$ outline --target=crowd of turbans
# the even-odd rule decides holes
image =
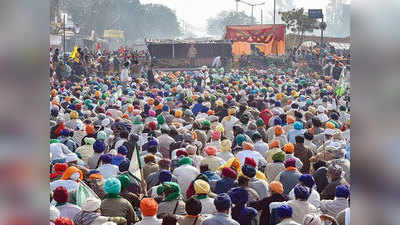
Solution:
[[[226,71],[222,68],[211,68],[203,67],[196,71],[142,71],[141,76],[132,76],[127,61],[101,76],[92,73],[75,80],[68,79],[55,73],[51,75],[49,96],[50,118],[50,224],[61,225],[174,225],[295,225],[350,224],[350,88],[341,97],[335,92],[338,82],[330,76],[300,70],[295,66],[281,66],[269,65],[265,70],[243,68]],[[119,57],[120,53],[116,52],[111,57]]]

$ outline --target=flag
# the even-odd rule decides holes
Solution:
[[[75,62],[79,63],[79,57],[78,46],[75,46],[72,53],[70,54],[70,58],[72,58]]]
[[[75,59],[77,56],[78,50],[78,46],[74,46],[74,48],[71,54],[70,53],[70,58]]]
[[[337,86],[335,91],[338,97],[340,97],[344,95],[346,93],[347,85],[345,78],[345,68],[343,68],[341,72],[340,79],[339,77],[339,82],[338,86]]]
[[[125,54],[125,50],[122,45],[121,47],[120,45],[120,52],[123,54]]]
[[[77,190],[76,191],[76,197],[75,195],[76,201],[76,205],[80,206],[80,207],[85,203],[88,198],[93,197],[99,199],[99,198],[95,192],[88,186],[85,183],[81,182],[80,182]]]
[[[99,50],[101,47],[100,42],[98,42],[96,48],[96,50]]]

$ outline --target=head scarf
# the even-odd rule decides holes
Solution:
[[[231,206],[231,200],[229,196],[225,193],[220,193],[222,194],[218,194],[214,200],[214,204],[216,208],[218,211],[225,210],[229,209]]]
[[[154,216],[157,214],[158,210],[158,203],[152,198],[143,198],[140,203],[140,208],[143,215],[144,216]]]
[[[104,186],[104,191],[108,194],[113,194],[118,195],[121,191],[121,181],[116,178],[109,178],[105,181]]]
[[[178,161],[178,163],[180,166],[183,165],[192,165],[192,161],[191,158],[187,157],[186,157],[182,158],[182,159]]]
[[[272,181],[269,185],[269,190],[273,192],[278,194],[282,194],[283,192],[283,186],[281,182],[277,181]]]
[[[118,176],[118,179],[121,183],[121,188],[122,190],[126,188],[131,184],[131,180],[129,176],[126,174],[121,174],[122,175]]]
[[[181,196],[181,191],[180,187],[177,183],[173,182],[165,182],[160,186],[159,186],[157,190],[157,194],[160,195],[163,193],[167,195],[166,196],[164,200],[166,202],[171,201],[176,199]]]
[[[248,200],[248,191],[242,187],[237,187],[233,189],[229,192],[229,195],[233,204],[235,204],[235,206],[245,205]]]
[[[82,171],[73,166],[70,167],[69,166],[63,174],[61,178],[62,180],[66,180],[70,179],[73,174],[78,173],[79,175],[79,180],[83,180],[83,175]]]
[[[194,182],[194,187],[195,193],[199,195],[202,194],[208,194],[210,191],[210,185],[206,182],[203,180],[199,179],[195,181]]]
[[[294,151],[294,145],[291,143],[287,143],[289,144],[285,144],[283,148],[286,153],[288,154],[292,154]]]
[[[205,152],[207,155],[211,155],[216,156],[217,150],[215,147],[211,146],[207,146],[205,149]]]
[[[226,151],[230,151],[231,150],[232,142],[228,139],[224,139],[226,140],[221,141],[220,146],[220,150],[224,152]]]

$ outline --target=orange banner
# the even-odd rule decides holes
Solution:
[[[285,54],[285,34],[286,26],[283,24],[279,24],[275,25],[231,25],[226,27],[225,39],[234,41],[234,43],[239,42],[256,43],[265,44],[260,48],[266,55],[271,54]],[[233,48],[233,53],[236,55],[242,55],[244,51],[235,51]]]

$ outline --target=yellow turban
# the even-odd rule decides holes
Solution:
[[[199,179],[194,182],[194,189],[196,194],[208,194],[210,191],[210,186],[206,181]]]

